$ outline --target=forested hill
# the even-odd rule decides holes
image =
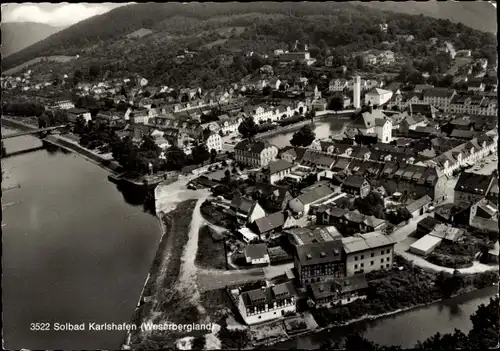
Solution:
[[[102,15],[95,16],[74,25],[9,57],[4,59],[3,64],[4,69],[8,69],[39,56],[47,56],[72,50],[71,54],[78,53],[77,51],[89,46],[96,45],[105,40],[116,39],[142,28],[152,29],[164,27],[162,22],[173,17],[188,17],[188,22],[210,19],[214,17],[227,17],[241,15],[249,13],[274,14],[281,14],[293,16],[299,16],[319,14],[332,14],[341,9],[349,9],[356,12],[356,7],[346,3],[324,2],[326,3],[280,3],[267,2],[229,3],[191,3],[187,4],[177,3],[155,3],[135,4],[118,8]],[[179,30],[181,23],[171,30]],[[370,12],[370,10],[362,9],[361,11]]]
[[[460,23],[418,15],[385,12],[352,3],[276,3],[251,3],[179,4],[141,4],[125,6],[81,22],[3,60],[4,70],[37,57],[57,55],[79,55],[78,59],[66,63],[42,64],[40,71],[52,70],[54,75],[69,75],[88,81],[129,76],[135,74],[145,77],[153,84],[164,84],[171,86],[199,85],[206,89],[236,81],[254,73],[264,64],[273,64],[272,55],[275,49],[292,50],[294,43],[307,44],[312,57],[321,65],[328,56],[335,58],[332,64],[353,66],[353,57],[361,58],[360,53],[370,49],[391,50],[406,61],[414,61],[415,65],[425,66],[425,73],[443,73],[448,69],[439,63],[441,58],[436,55],[436,50],[429,47],[432,38],[438,39],[438,47],[448,40],[457,49],[470,49],[474,58],[487,58],[490,63],[495,63],[497,52],[495,35],[475,30]],[[185,50],[194,52],[194,56],[184,55]],[[381,30],[384,23],[388,26],[386,31]],[[413,40],[404,39],[411,35]],[[257,55],[246,55],[252,52]]]
[[[408,2],[395,4],[391,2],[369,3],[340,2],[267,2],[195,3],[155,3],[135,4],[118,8],[105,14],[93,17],[78,23],[4,59],[3,64],[4,69],[8,69],[40,56],[61,55],[74,55],[84,53],[96,46],[122,39],[126,35],[142,28],[150,29],[157,33],[162,31],[167,34],[190,35],[197,31],[210,30],[222,25],[247,27],[256,23],[254,16],[248,18],[248,14],[262,14],[263,20],[281,15],[292,18],[303,18],[307,16],[327,16],[333,28],[339,22],[350,23],[354,17],[376,23],[392,17],[387,12],[378,11],[377,7],[394,11],[416,13],[427,6],[420,3]],[[447,17],[454,16],[467,21],[470,25],[482,23],[489,25],[490,17],[496,17],[495,11],[486,12],[482,10],[474,14],[472,9],[479,9],[481,4],[474,2],[463,3],[455,2],[433,2],[427,11],[433,8],[435,12]],[[491,7],[491,4],[483,4]]]
[[[385,1],[355,2],[374,9],[402,13],[417,15],[422,14],[426,16],[443,19],[447,19],[455,23],[460,22],[469,27],[479,30],[491,33],[497,33],[497,12],[495,7],[487,1],[433,1],[407,1],[403,3],[390,1]]]

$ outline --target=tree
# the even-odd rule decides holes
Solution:
[[[290,142],[292,146],[299,146],[306,147],[310,145],[315,140],[316,136],[314,132],[310,126],[306,125],[294,134]]]
[[[78,116],[73,127],[73,132],[78,135],[82,134],[84,132],[85,128],[86,121],[85,120],[82,116]]]
[[[83,74],[80,70],[76,69],[73,75],[73,84],[76,85],[83,79]]]
[[[262,92],[263,96],[269,96],[272,92],[272,90],[271,86],[267,85],[263,88]]]
[[[210,159],[210,153],[204,143],[200,143],[193,148],[192,152],[193,160],[195,164],[202,164],[209,159]]]
[[[328,107],[328,109],[335,111],[336,113],[344,108],[342,107],[344,106],[342,97],[338,96],[334,96],[330,101]]]
[[[144,134],[141,141],[141,150],[148,151],[153,151],[159,155],[159,147],[155,142],[153,137],[149,134]]]
[[[241,123],[238,128],[239,133],[244,137],[244,138],[249,139],[256,135],[258,132],[258,127],[254,121],[252,117],[246,117]]]
[[[167,170],[179,170],[183,168],[186,161],[186,156],[184,152],[179,148],[175,146],[171,146],[171,147],[167,149],[165,153],[167,158]]]
[[[229,183],[229,182],[231,178],[231,171],[230,173],[229,169],[226,169],[224,173],[224,179],[223,183]]]
[[[211,149],[210,151],[210,155],[211,163],[215,163],[217,155],[217,151],[215,149]]]

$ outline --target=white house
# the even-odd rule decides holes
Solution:
[[[346,275],[351,276],[362,273],[368,273],[377,270],[390,270],[392,266],[394,246],[395,242],[388,236],[380,232],[372,232],[364,234],[358,234],[354,236],[342,238],[342,242],[346,256]]]
[[[378,88],[373,88],[373,89],[366,93],[365,96],[365,103],[366,105],[370,104],[373,106],[379,106],[384,104],[387,102],[391,99],[393,94],[392,91]]]
[[[205,141],[207,148],[209,151],[214,150],[218,152],[222,150],[222,140],[221,136],[217,133],[211,133],[206,137]]]
[[[280,159],[269,163],[268,167],[262,172],[267,181],[271,184],[274,184],[279,181],[283,179],[293,171],[297,166],[285,160]]]
[[[387,118],[388,119],[375,119],[375,132],[377,135],[378,140],[383,143],[388,143],[392,141],[392,122],[391,120]]]
[[[333,79],[335,80],[331,80],[329,84],[329,91],[336,91],[334,92],[343,91],[348,87],[348,81],[345,79]]]
[[[244,253],[247,264],[258,265],[269,264],[270,260],[266,244],[262,243],[256,244],[250,244],[245,247]]]
[[[290,209],[294,212],[304,215],[308,214],[311,206],[312,205],[320,203],[330,198],[334,195],[334,191],[330,187],[326,185],[321,185],[306,192],[291,200],[290,199],[289,205]]]
[[[282,317],[287,314],[296,312],[296,304],[295,297],[292,295],[293,289],[291,281],[271,286],[264,286],[261,288],[248,291],[241,291],[239,288],[231,290],[231,294],[235,300],[239,311],[246,324],[251,325],[264,322]]]

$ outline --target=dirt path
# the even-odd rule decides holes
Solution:
[[[192,214],[192,219],[189,232],[189,238],[184,251],[182,259],[181,272],[177,289],[181,292],[189,294],[191,297],[192,302],[198,309],[201,314],[205,314],[205,310],[200,302],[200,295],[197,284],[197,278],[198,269],[195,263],[196,254],[198,249],[198,235],[200,227],[204,222],[202,215],[201,217],[200,208],[201,204],[206,200],[206,195],[198,200]]]
[[[446,267],[439,266],[427,261],[423,258],[413,254],[406,252],[396,252],[402,256],[409,261],[411,261],[417,266],[429,271],[433,272],[437,272],[444,271],[448,273],[453,273],[455,269]],[[463,274],[471,274],[484,272],[488,271],[499,270],[498,266],[487,265],[474,261],[472,267],[458,269],[459,272]]]

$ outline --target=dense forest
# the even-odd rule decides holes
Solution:
[[[143,75],[153,84],[165,84],[171,86],[197,84],[208,90],[229,81],[238,81],[265,64],[277,65],[272,59],[273,50],[280,48],[288,51],[296,41],[308,45],[312,56],[320,62],[328,56],[333,56],[335,65],[347,64],[351,68],[363,69],[354,58],[355,54],[368,49],[389,49],[410,60],[414,67],[433,73],[443,73],[450,65],[428,48],[430,38],[437,38],[439,46],[446,40],[452,42],[457,50],[465,48],[472,50],[475,57],[486,57],[490,62],[496,59],[496,39],[494,35],[469,28],[460,23],[422,16],[387,13],[348,3],[280,3],[235,3],[206,5],[197,3],[187,5],[177,4],[140,4],[123,7],[79,23],[49,38],[5,59],[3,63],[5,69],[35,56],[59,54],[78,54],[82,57],[60,66],[65,68],[65,73],[77,73],[76,81],[118,77],[133,74]],[[139,39],[127,39],[126,35],[140,28],[152,29],[153,33]],[[311,78],[311,67],[293,67],[283,74],[288,77],[293,72]],[[186,49],[196,51],[195,55],[179,61],[175,58]],[[378,26],[382,23],[387,23],[389,31],[383,33]],[[403,40],[400,35],[414,35],[414,41]],[[247,52],[272,55],[267,59],[262,55],[245,56]]]

